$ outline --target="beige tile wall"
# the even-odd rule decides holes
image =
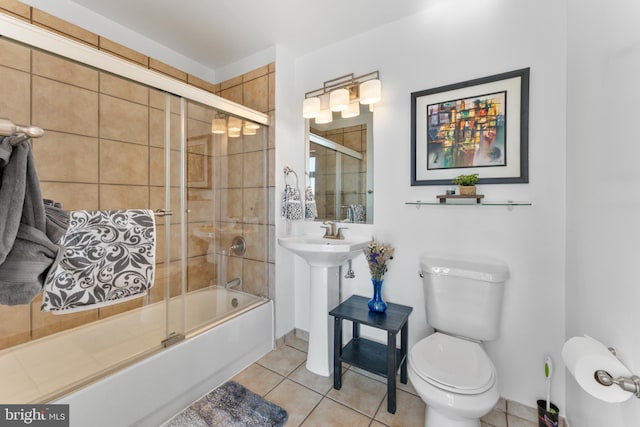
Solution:
[[[66,209],[158,208],[164,206],[164,117],[165,99],[163,93],[55,56],[0,39],[0,115],[22,124],[33,123],[45,129],[45,137],[34,141],[34,152],[44,197],[61,201]],[[220,220],[219,226],[226,231],[218,248],[225,248],[236,234],[244,235],[248,243],[245,257],[230,257],[227,267],[227,279],[244,274],[243,290],[260,295],[269,296],[269,278],[273,273],[273,243],[274,217],[271,213],[265,221],[265,191],[260,190],[266,175],[269,194],[273,195],[275,184],[273,165],[275,154],[274,131],[269,129],[267,138],[243,137],[236,141],[229,139],[225,150],[215,147],[211,139],[209,153],[191,152],[188,168],[192,178],[202,175],[203,155],[211,181],[204,189],[201,182],[188,188],[190,214],[189,230],[210,223],[211,215]],[[210,83],[14,0],[0,0],[0,13],[11,15],[83,43],[274,116],[275,64],[269,64],[225,82],[214,84]],[[0,306],[0,348],[4,348],[138,307],[142,300],[70,315],[58,316],[40,312],[40,296],[30,305],[12,307]],[[207,286],[218,267],[207,261],[208,244],[190,234],[188,245],[188,266],[189,290]],[[173,244],[169,260],[164,259],[164,225],[158,222],[157,262],[168,266],[172,296],[180,293],[180,248]],[[188,135],[209,135],[212,111],[192,104],[188,109]],[[179,102],[176,97],[171,104],[171,150],[179,150]],[[151,303],[164,299],[164,274],[157,274],[156,283],[149,296]],[[179,168],[171,167],[171,186],[179,186]],[[174,224],[180,221],[180,210],[172,209],[176,214],[168,219]],[[179,239],[179,227],[172,227],[171,240]],[[174,190],[170,206],[178,206],[178,195]]]

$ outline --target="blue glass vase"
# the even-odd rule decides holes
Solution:
[[[368,303],[368,307],[371,312],[378,313],[384,313],[387,308],[387,304],[382,300],[381,291],[382,286],[384,279],[378,280],[373,278],[371,279],[374,291],[373,297]]]

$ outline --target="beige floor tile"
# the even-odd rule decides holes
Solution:
[[[398,374],[396,378],[396,385],[398,389],[412,394],[418,396],[417,392],[411,383],[411,381],[407,379],[407,384],[404,384],[400,382],[400,375]]]
[[[507,425],[510,427],[537,427],[539,423],[535,422],[526,420],[515,416],[509,415],[507,415]]]
[[[372,418],[378,409],[386,393],[386,385],[382,383],[350,370],[349,370],[342,376],[342,386],[340,390],[331,389],[327,396],[361,412]]]
[[[285,379],[274,389],[265,396],[266,399],[280,406],[286,410],[288,415],[287,427],[292,426],[298,426],[302,423],[321,400],[323,396],[307,388],[288,379]]]
[[[286,346],[284,346],[269,353],[259,360],[257,363],[282,375],[287,376],[306,361],[306,354],[296,349]]]
[[[307,427],[324,427],[337,426],[364,427],[370,424],[371,419],[349,408],[327,398],[324,398],[316,408],[303,423],[302,426]]]
[[[315,374],[308,370],[304,363],[288,376],[290,379],[311,389],[325,396],[333,386],[333,376],[326,377]]]
[[[385,377],[354,366],[346,365],[351,367],[349,367],[349,369],[360,374],[372,379],[383,383],[386,384],[386,379]]]
[[[386,427],[385,425],[375,420],[374,419],[370,425],[370,427]],[[418,427],[420,426],[415,426]]]
[[[304,352],[308,352],[308,341],[294,335],[288,335],[285,337],[285,341],[286,345],[293,347],[299,350]]]
[[[501,410],[495,409],[485,416],[480,419],[493,427],[507,427],[507,420],[506,413]]]
[[[509,400],[507,403],[507,408],[506,412],[511,415],[531,422],[537,423],[537,409],[515,401]]]
[[[283,377],[257,364],[253,364],[231,379],[243,385],[255,393],[264,396],[275,387],[283,380]]]
[[[375,419],[391,427],[418,426],[424,425],[425,415],[425,403],[419,397],[400,390],[396,390],[396,414],[387,413],[387,396],[383,401],[375,417]]]

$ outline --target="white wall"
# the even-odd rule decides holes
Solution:
[[[561,366],[560,351],[564,341],[565,207],[566,12],[564,3],[553,0],[534,1],[492,0],[486,1],[458,0],[453,2],[435,1],[427,11],[393,23],[298,58],[295,63],[296,98],[289,100],[299,108],[305,92],[322,86],[323,81],[352,72],[357,75],[379,69],[383,86],[383,102],[376,107],[374,123],[374,148],[375,224],[359,230],[396,246],[396,255],[386,276],[383,294],[388,301],[414,306],[410,322],[410,345],[428,334],[423,303],[422,284],[417,274],[421,253],[459,253],[500,258],[510,266],[511,276],[506,289],[501,338],[486,345],[499,373],[503,397],[532,406],[544,393],[543,358],[548,353]],[[517,69],[531,66],[529,184],[481,185],[478,190],[492,200],[530,200],[534,205],[509,211],[503,207],[423,207],[419,210],[404,203],[413,200],[433,200],[445,187],[410,187],[410,93],[416,91]],[[304,329],[307,323],[305,275],[296,273],[296,283],[285,285],[295,292],[296,326]],[[345,281],[344,293],[371,294],[367,265],[361,257],[356,264],[356,279]],[[300,117],[297,137],[287,141],[278,139],[278,153],[302,150],[302,121]],[[564,410],[564,371],[558,368],[553,384],[552,399]],[[309,230],[320,233],[318,224],[295,224],[294,231]],[[277,269],[288,268],[291,258],[277,259]]]
[[[638,338],[640,289],[637,278],[640,201],[638,197],[640,147],[636,111],[640,94],[640,33],[637,28],[640,17],[640,4],[633,0],[600,0],[588,2],[568,0],[568,88],[567,269],[567,337],[588,334],[609,346],[615,347],[620,358],[635,375],[640,375],[640,342]],[[567,414],[572,425],[581,427],[608,426],[632,427],[640,424],[640,403],[635,397],[622,404],[608,404],[594,398],[582,390],[571,376],[567,380]]]

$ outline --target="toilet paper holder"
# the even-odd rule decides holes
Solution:
[[[594,372],[594,378],[597,383],[608,387],[616,384],[623,390],[631,393],[638,398],[640,398],[640,377],[636,375],[632,375],[631,377],[622,377],[615,378],[606,371],[604,370],[598,370]],[[608,347],[609,351],[615,356],[617,356],[614,348]]]

